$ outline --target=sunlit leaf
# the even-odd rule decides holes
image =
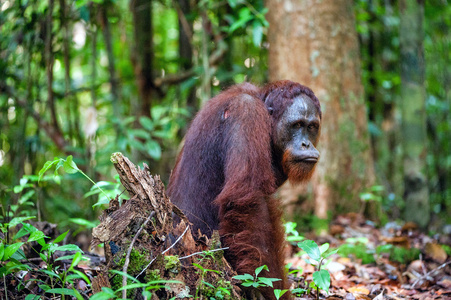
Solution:
[[[328,291],[330,286],[330,275],[328,271],[326,270],[321,270],[313,273],[313,280],[317,286],[321,289],[325,291]]]
[[[305,251],[309,256],[312,259],[316,261],[318,261],[321,259],[320,254],[321,256],[320,250],[317,244],[312,240],[306,240],[299,243],[298,242],[298,247],[299,247]]]

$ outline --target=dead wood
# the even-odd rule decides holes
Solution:
[[[130,195],[130,200],[123,200],[121,204],[118,196],[110,201],[109,208],[105,210],[99,218],[101,222],[92,232],[93,237],[91,247],[104,242],[106,263],[99,270],[99,275],[93,286],[94,292],[100,291],[102,287],[110,286],[114,290],[134,282],[124,275],[112,274],[110,270],[122,271],[135,278],[136,282],[147,283],[158,280],[171,281],[160,283],[164,288],[150,290],[154,299],[184,298],[195,295],[208,297],[222,291],[225,299],[238,299],[239,288],[232,281],[232,276],[236,275],[223,256],[219,236],[216,232],[210,240],[204,236],[199,240],[195,240],[189,228],[190,224],[187,219],[179,209],[171,203],[165,192],[164,185],[158,175],[152,176],[147,165],[142,169],[136,166],[127,158],[120,153],[114,153],[111,158],[118,173],[122,184]],[[128,290],[122,294],[128,298],[142,299],[142,289]],[[173,220],[173,215],[177,215],[180,220],[176,225]]]

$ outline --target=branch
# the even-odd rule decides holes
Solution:
[[[179,260],[181,260],[191,257],[195,255],[202,254],[206,252],[215,252],[224,250],[228,250],[230,248],[228,247],[223,247],[225,248],[220,248],[206,251],[196,252],[186,256],[180,257]]]
[[[173,74],[162,77],[155,78],[154,82],[154,86],[158,88],[164,85],[172,85],[177,84],[184,81],[191,76],[195,75],[195,71],[196,67],[194,67],[189,70],[177,74]],[[227,45],[222,41],[218,41],[219,46],[210,56],[208,60],[209,67],[215,66],[223,57],[227,49]]]
[[[155,211],[152,211],[148,217],[139,229],[131,242],[126,255],[124,265],[123,267],[122,284],[123,287],[127,285],[127,277],[126,275],[130,259],[131,252],[133,248],[133,246],[138,237],[141,233],[143,229],[155,214]],[[125,287],[122,291],[122,298],[126,300],[126,296],[127,290]]]
[[[188,225],[185,230],[177,239],[172,245],[161,253],[162,255],[169,251],[172,248],[176,245],[185,234],[189,228],[189,225]],[[150,265],[155,261],[158,256],[158,255],[148,263],[148,265],[134,278],[136,279],[147,270]]]

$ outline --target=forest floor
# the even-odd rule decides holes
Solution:
[[[398,299],[451,299],[451,264],[450,255],[451,235],[443,234],[430,237],[420,232],[414,224],[407,223],[402,226],[395,223],[388,223],[380,229],[354,213],[336,218],[330,228],[329,232],[321,237],[307,234],[305,238],[314,240],[320,245],[329,244],[331,249],[339,248],[338,253],[330,256],[322,268],[329,271],[331,279],[330,292],[319,291],[319,299],[371,300]],[[57,299],[52,297],[30,298],[30,294],[45,294],[32,279],[38,282],[48,282],[47,274],[52,276],[45,263],[38,262],[39,258],[33,258],[33,267],[30,272],[6,276],[0,287],[0,299]],[[287,263],[292,271],[289,277],[293,283],[291,289],[307,290],[295,296],[295,299],[316,299],[317,291],[311,287],[312,276],[317,267],[310,263],[307,254],[296,246],[299,236],[288,235],[290,244],[287,248]],[[78,290],[83,299],[89,298],[94,294],[89,285],[81,278],[73,285],[66,285],[66,288]],[[80,264],[77,269],[91,278],[96,274],[100,260],[97,258],[97,267]],[[70,259],[59,263],[60,270],[67,270],[71,263]],[[65,295],[66,299],[76,299],[74,295]],[[57,235],[43,229],[47,236]],[[210,300],[227,298],[202,297]],[[131,297],[135,299],[144,299],[141,297]],[[107,296],[99,299],[108,299]]]
[[[187,224],[188,220],[178,208],[170,203],[159,176],[151,177],[146,164],[142,170],[118,153],[113,159],[122,183],[131,197],[128,201],[112,199],[100,217],[101,223],[92,230],[92,240],[84,232],[73,238],[67,232],[60,234],[56,231],[57,225],[44,222],[24,222],[27,218],[14,218],[8,222],[7,230],[0,231],[0,239],[11,242],[0,243],[0,299],[79,299],[103,300],[124,298],[133,299],[164,299],[189,298],[215,300],[239,299],[242,286],[264,287],[278,279],[261,278],[256,273],[234,278],[236,274],[224,258],[217,231],[209,238],[202,235],[195,240]],[[286,223],[287,238],[286,261],[289,267],[289,278],[292,282],[291,291],[273,291],[279,297],[282,292],[293,293],[296,299],[369,300],[416,299],[422,300],[437,299],[451,299],[451,229],[432,236],[423,233],[412,223],[399,224],[391,222],[379,227],[355,213],[337,217],[330,225],[328,232],[320,235],[308,234],[303,237],[295,230],[296,224]],[[87,252],[91,247],[104,250],[102,256]],[[176,224],[172,223],[175,215],[181,220]],[[312,282],[317,283],[323,290],[313,287]],[[314,261],[322,261],[320,268]],[[103,248],[93,247],[103,243]]]
[[[451,234],[436,235],[431,237],[420,232],[415,224],[407,223],[401,226],[395,223],[389,223],[381,228],[377,228],[370,222],[355,214],[349,214],[337,218],[330,227],[329,233],[321,237],[310,236],[319,244],[329,243],[331,248],[340,247],[338,254],[333,255],[326,267],[331,276],[331,287],[328,294],[320,292],[323,299],[344,299],[348,300],[357,299],[367,300],[400,299],[451,299]],[[291,269],[303,269],[300,287],[306,287],[305,280],[311,281],[315,267],[308,263],[306,254],[299,253],[297,247],[293,247],[291,256],[287,262],[291,264]],[[305,296],[298,299],[312,299]]]

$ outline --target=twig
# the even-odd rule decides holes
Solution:
[[[8,300],[7,288],[6,283],[6,278],[5,274],[3,274],[4,282],[5,294],[6,300]]]
[[[226,247],[222,248],[216,249],[206,251],[196,252],[186,256],[178,258],[180,259],[178,260],[181,260],[191,257],[195,255],[202,254],[206,252],[215,252],[223,250],[228,250],[229,248],[230,247]]]
[[[151,213],[139,229],[131,242],[126,255],[124,264],[123,269],[122,281],[122,285],[125,286],[127,285],[127,277],[124,275],[127,273],[127,269],[129,264],[131,252],[134,244],[140,234],[147,224],[155,214],[155,211],[152,211]],[[127,290],[125,287],[122,291],[122,298],[126,300],[126,294]]]
[[[184,231],[171,246],[162,252],[162,254],[165,254],[167,252],[176,245],[185,234],[189,228],[189,224]]]
[[[176,245],[185,234],[189,228],[189,224],[184,231],[171,246],[162,252],[161,254],[164,254]],[[136,279],[147,270],[150,265],[155,261],[158,256],[158,255],[148,263],[148,265],[134,278]]]
[[[438,267],[430,271],[424,275],[417,279],[415,281],[412,285],[412,288],[415,288],[416,284],[422,280],[427,279],[430,275],[439,270],[450,264],[451,264],[451,261],[449,261],[444,263]]]

